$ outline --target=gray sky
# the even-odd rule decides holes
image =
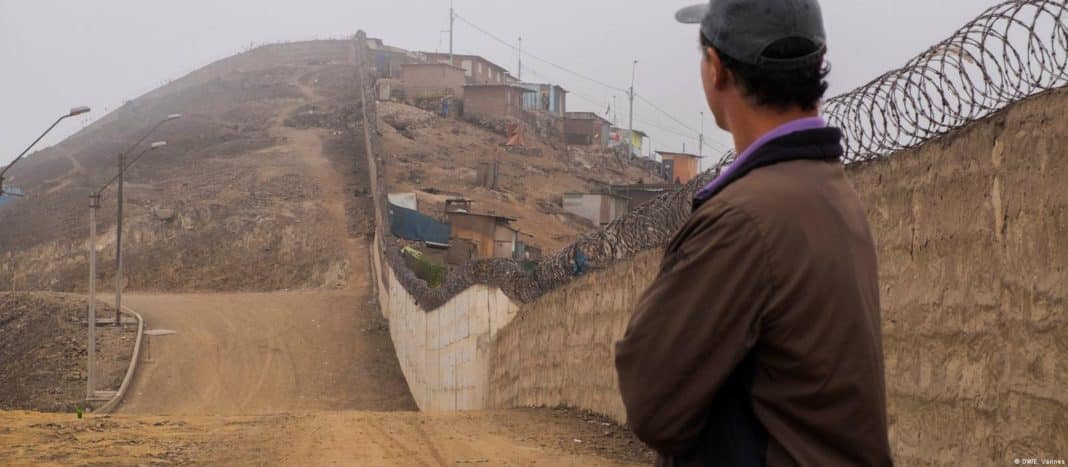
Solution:
[[[0,163],[7,164],[59,116],[75,105],[90,105],[93,113],[65,122],[35,149],[56,143],[117,106],[211,62],[241,51],[256,43],[349,36],[360,28],[392,45],[414,50],[448,50],[448,0],[300,0],[188,0],[180,2],[137,0],[60,1],[56,0],[0,0],[0,149]],[[699,85],[696,27],[674,23],[674,11],[697,0],[580,0],[456,0],[457,14],[509,43],[522,36],[524,51],[585,76],[622,89],[629,86],[632,60],[638,59],[636,91],[691,129],[699,129],[704,102]],[[850,90],[903,63],[994,4],[997,0],[823,0],[832,68],[830,96]],[[626,96],[525,55],[523,75],[524,80],[559,83],[571,91],[568,110],[588,110],[603,114],[616,94],[619,122],[626,126]],[[695,133],[638,100],[635,127],[650,132],[656,149],[696,149]],[[514,51],[461,21],[455,23],[455,52],[483,55],[514,72],[518,61]],[[704,126],[713,153],[730,146],[729,136],[714,129],[709,117]]]

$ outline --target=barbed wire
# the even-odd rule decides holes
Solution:
[[[1010,0],[991,7],[949,37],[911,60],[903,67],[886,73],[867,84],[825,102],[823,112],[830,124],[842,128],[845,135],[846,162],[855,162],[879,158],[901,150],[912,148],[993,113],[1029,96],[1068,84],[1068,2],[1064,0]]]

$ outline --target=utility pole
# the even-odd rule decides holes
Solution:
[[[636,66],[638,64],[638,60],[634,60],[632,67],[632,76],[631,85],[629,91],[629,99],[630,103],[628,133],[628,146],[630,150],[630,155],[633,156],[634,146],[633,147],[634,133],[633,123],[634,107],[634,97]]]
[[[617,101],[617,96],[613,95],[612,98],[612,125],[618,125]]]
[[[90,194],[90,228],[89,251],[89,306],[88,333],[89,337],[88,352],[87,400],[94,399],[95,377],[96,310],[96,264],[97,260],[96,251],[96,229],[97,225],[96,214],[100,207],[100,200],[103,192],[114,182],[119,181],[118,196],[118,206],[117,235],[119,242],[116,246],[117,263],[116,286],[116,326],[121,325],[121,308],[122,274],[121,244],[123,195],[122,180],[126,166],[125,161],[126,151],[119,154],[119,173],[100,188]],[[131,161],[130,166],[150,151],[166,146],[166,142],[158,141],[146,148]],[[173,114],[158,124],[141,139],[143,140],[160,126],[167,121],[180,118],[181,114]],[[130,147],[131,150],[139,146],[140,142]]]
[[[169,115],[158,123],[147,132],[134,144],[119,154],[119,163],[117,179],[118,185],[118,190],[116,236],[116,280],[115,296],[116,317],[115,326],[121,326],[121,301],[123,274],[122,237],[123,223],[123,178],[126,165],[126,156],[138,146],[161,126],[165,123],[182,117],[182,114],[174,113]],[[131,164],[135,162],[147,152],[167,145],[161,141],[154,143],[135,157]],[[112,182],[109,182],[97,192],[101,192]]]
[[[450,10],[449,14],[450,18],[449,25],[449,64],[453,66],[454,55],[453,49],[454,25],[455,15],[453,5],[453,1],[450,1]]]
[[[521,35],[518,39],[518,63],[517,72],[518,76],[517,77],[519,81],[522,81],[522,38]]]
[[[86,401],[93,399],[95,384],[95,355],[96,333],[96,226],[96,212],[100,206],[100,192],[90,193],[90,222],[89,255],[90,270],[89,285],[88,330],[87,378]]]
[[[700,123],[699,143],[698,154],[699,157],[703,156],[704,140],[704,115],[703,111],[699,113],[701,118]]]
[[[119,153],[119,169],[117,183],[117,213],[116,236],[116,265],[115,288],[115,326],[121,326],[121,319],[123,268],[122,244],[124,189],[124,171],[126,163],[126,157],[125,153]]]

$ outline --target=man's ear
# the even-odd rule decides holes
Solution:
[[[709,71],[713,87],[721,90],[725,88],[729,79],[729,74],[718,53],[715,49],[709,47],[705,49],[706,53],[707,66],[709,67]]]

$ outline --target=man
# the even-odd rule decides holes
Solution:
[[[682,23],[701,23],[701,70],[706,98],[719,126],[732,134],[739,157],[696,196],[691,217],[667,246],[658,276],[643,294],[615,354],[620,387],[631,428],[660,454],[660,465],[809,466],[892,465],[888,440],[876,253],[864,209],[844,173],[840,130],[828,127],[818,114],[818,105],[826,89],[825,34],[818,0],[715,0],[684,9],[676,15]]]

